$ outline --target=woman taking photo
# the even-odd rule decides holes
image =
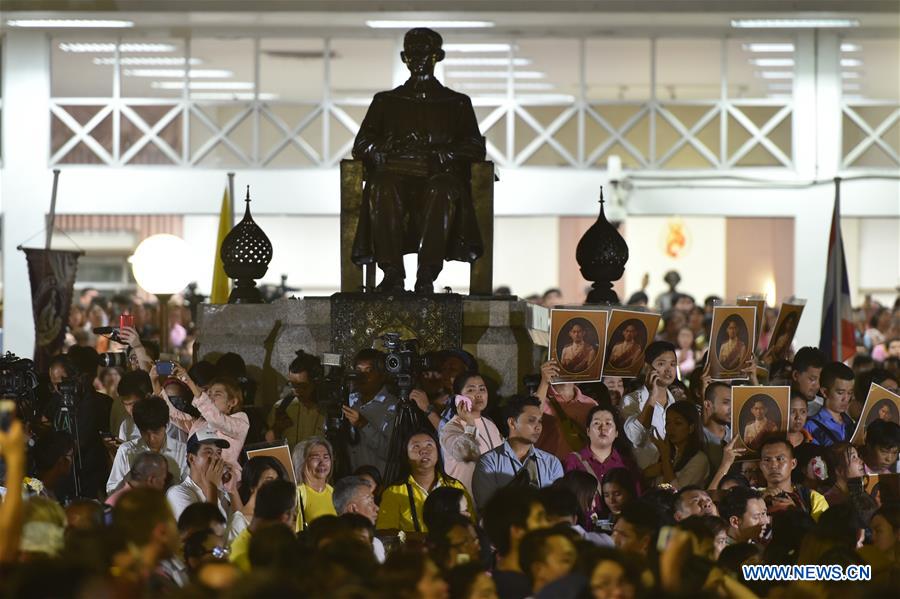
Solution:
[[[666,436],[662,440],[654,428],[654,434],[650,438],[659,453],[658,461],[644,469],[643,474],[649,480],[654,480],[655,485],[667,483],[678,489],[690,485],[705,486],[709,473],[709,460],[701,450],[703,441],[698,409],[694,404],[688,401],[679,401],[669,406],[666,412]]]
[[[456,413],[442,428],[440,434],[440,445],[445,461],[446,473],[461,482],[470,493],[473,473],[478,460],[481,455],[503,443],[503,439],[497,427],[489,418],[482,416],[482,412],[488,406],[488,392],[483,379],[478,373],[467,372],[454,379],[453,390],[456,403]]]
[[[408,533],[426,533],[428,529],[424,521],[423,506],[429,494],[435,489],[441,487],[454,487],[464,491],[470,514],[474,513],[472,501],[461,482],[449,476],[444,472],[437,441],[432,430],[421,430],[410,434],[405,443],[407,455],[401,464],[397,480],[383,492],[376,528],[389,531],[399,530]]]
[[[305,529],[310,522],[323,515],[337,515],[332,501],[333,489],[329,482],[332,472],[332,448],[330,442],[321,437],[312,437],[297,444],[292,455],[296,477],[299,482],[298,487],[298,517],[296,527],[297,532]]]

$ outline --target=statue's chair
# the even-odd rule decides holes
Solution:
[[[340,224],[341,246],[341,292],[357,292],[364,285],[366,289],[371,290],[375,287],[376,264],[366,265],[365,269],[353,263],[351,257],[353,243],[358,223],[363,194],[364,175],[363,162],[359,160],[342,160],[340,165],[341,173],[341,203]],[[471,164],[471,196],[484,247],[484,254],[472,264],[470,275],[470,295],[490,295],[492,290],[493,242],[493,184],[495,180],[494,164],[488,160]]]

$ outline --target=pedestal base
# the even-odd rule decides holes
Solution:
[[[213,360],[227,352],[236,352],[246,360],[249,373],[259,384],[257,404],[270,405],[284,392],[288,367],[298,349],[321,356],[325,352],[341,353],[347,363],[358,349],[371,346],[374,340],[387,331],[400,332],[403,338],[418,337],[423,352],[450,347],[461,347],[475,356],[483,373],[497,381],[500,395],[507,396],[523,390],[522,376],[538,371],[539,364],[546,359],[549,313],[547,309],[521,300],[505,298],[469,298],[453,294],[426,296],[407,294],[395,295],[341,293],[333,296],[278,300],[270,304],[242,305],[203,305],[198,316],[200,334],[195,346],[195,358]]]

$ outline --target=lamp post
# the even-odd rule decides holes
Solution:
[[[190,248],[184,240],[176,236],[168,234],[157,234],[143,240],[129,259],[136,282],[141,288],[157,297],[159,306],[160,353],[169,353],[168,318],[168,303],[173,295],[183,290],[191,280],[192,272],[190,266]]]

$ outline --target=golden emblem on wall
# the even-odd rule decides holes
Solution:
[[[667,221],[665,227],[662,237],[662,249],[664,254],[671,259],[678,259],[684,257],[690,249],[691,243],[691,236],[689,231],[683,220],[677,216]]]

